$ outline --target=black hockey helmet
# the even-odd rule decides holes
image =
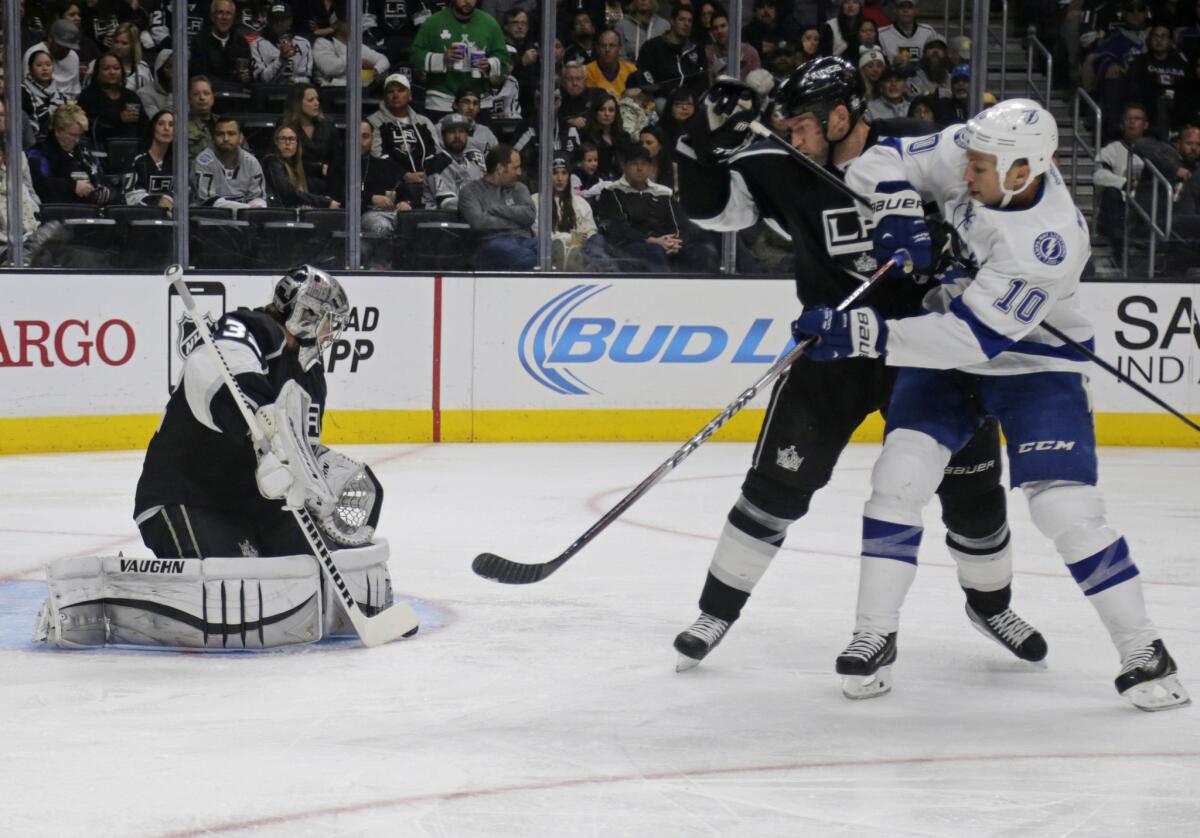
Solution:
[[[785,119],[812,112],[819,121],[828,141],[828,117],[837,105],[844,105],[849,113],[852,128],[865,110],[866,102],[861,79],[857,71],[849,61],[837,56],[825,56],[811,59],[796,68],[774,94],[776,113]]]

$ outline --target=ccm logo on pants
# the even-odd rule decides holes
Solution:
[[[1043,441],[1021,443],[1018,448],[1018,453],[1022,453],[1050,451],[1069,451],[1074,449],[1075,441],[1047,440]]]

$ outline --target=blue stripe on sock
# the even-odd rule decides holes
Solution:
[[[909,563],[915,565],[923,531],[923,527],[886,522],[863,517],[862,555],[868,557],[885,558]]]
[[[1091,596],[1137,576],[1139,572],[1131,556],[1125,539],[1122,537],[1104,549],[1089,557],[1068,565],[1070,572],[1085,595]]]

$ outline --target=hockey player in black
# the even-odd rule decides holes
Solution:
[[[303,479],[270,451],[257,459],[246,423],[222,378],[218,360],[206,345],[198,343],[185,362],[181,379],[171,396],[159,428],[150,443],[136,491],[134,515],[146,545],[160,558],[193,558],[247,556],[280,556],[310,553],[310,547],[292,517],[277,499],[291,494]],[[326,398],[322,353],[337,339],[349,316],[348,298],[338,281],[323,271],[306,265],[289,271],[277,282],[271,303],[260,309],[239,309],[223,316],[210,329],[243,392],[257,408],[265,408],[278,401],[291,381],[303,390],[300,422],[313,446],[319,443]]]
[[[837,459],[857,427],[874,410],[886,410],[896,372],[877,359],[817,364],[802,357],[775,385],[748,474],[719,539],[700,598],[701,616],[675,639],[680,671],[696,666],[726,634],[782,544],[788,527],[807,513],[811,496],[828,482]],[[797,291],[802,306],[837,305],[861,284],[851,271],[866,275],[876,270],[870,233],[850,199],[770,142],[750,143],[747,125],[757,114],[757,94],[739,82],[721,79],[705,94],[676,150],[683,210],[699,226],[726,231],[748,227],[761,218],[790,236],[796,249]],[[948,544],[967,598],[966,611],[973,625],[1021,659],[1039,661],[1047,654],[1043,636],[1010,609],[1012,570],[997,426],[991,420],[950,462],[939,491]],[[864,122],[861,82],[852,65],[838,57],[823,57],[804,63],[776,92],[775,107],[792,132],[792,145],[835,175],[866,148],[893,135],[927,134],[927,126]],[[836,661],[849,698],[883,694],[891,685],[873,675],[854,685],[854,676],[873,672],[896,655],[894,634],[884,649],[846,650]],[[877,286],[867,303],[890,317],[915,314],[928,287],[899,276]],[[927,235],[923,253],[913,253],[919,268],[931,262]]]

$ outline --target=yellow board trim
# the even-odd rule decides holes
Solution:
[[[444,411],[441,416],[441,441],[454,442],[685,441],[714,417],[716,410],[538,410],[470,411]],[[145,449],[161,417],[156,415],[0,418],[0,454],[22,454]],[[432,411],[408,411],[331,411],[326,415],[324,440],[329,444],[430,443],[433,439]],[[1096,416],[1098,442],[1102,445],[1200,448],[1200,435],[1168,414],[1123,414],[1100,414]],[[764,414],[763,409],[748,409],[737,415],[712,438],[716,441],[754,441]],[[878,414],[871,415],[851,438],[856,442],[879,442],[884,426]],[[1200,423],[1200,414],[1190,417]]]

